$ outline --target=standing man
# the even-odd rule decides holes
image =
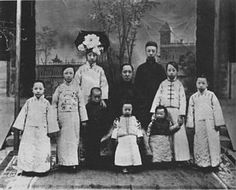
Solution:
[[[157,63],[155,58],[157,54],[157,49],[158,47],[156,42],[150,41],[146,43],[145,48],[146,53],[147,57],[146,62],[142,64],[137,68],[135,80],[136,102],[136,114],[138,118],[139,121],[141,122],[142,128],[147,129],[147,127],[151,120],[151,115],[150,111],[153,100],[157,90],[158,90],[160,84],[166,77],[165,71],[163,67],[158,63]]]

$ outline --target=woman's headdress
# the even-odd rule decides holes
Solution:
[[[99,55],[106,50],[109,46],[109,40],[105,34],[104,32],[86,31],[80,31],[75,41],[76,48],[81,52],[87,52],[85,53],[93,52]]]

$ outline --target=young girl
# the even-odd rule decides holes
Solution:
[[[58,156],[59,165],[64,166],[68,166],[65,168],[71,170],[75,171],[77,165],[79,165],[78,152],[79,141],[80,135],[80,121],[82,121],[82,125],[85,125],[85,121],[87,121],[87,114],[82,95],[79,87],[75,85],[73,80],[74,74],[74,70],[71,66],[67,66],[63,71],[64,81],[62,84],[57,87],[53,95],[52,102],[54,109],[57,109],[57,116],[59,124],[60,130],[57,143],[58,148],[57,152]]]
[[[198,91],[190,97],[189,103],[187,123],[187,127],[194,128],[195,132],[194,139],[194,156],[195,162],[198,166],[203,167],[217,167],[220,162],[220,142],[219,131],[220,127],[225,125],[225,124],[220,104],[215,94],[207,89],[208,84],[206,76],[201,76],[197,78],[196,85]]]
[[[135,116],[132,116],[132,104],[127,102],[123,104],[122,109],[122,116],[114,121],[114,130],[112,134],[112,139],[114,139],[119,142],[118,143],[117,148],[116,146],[114,165],[122,167],[122,172],[124,173],[128,173],[132,166],[138,166],[142,165],[141,158],[138,145],[141,139],[142,135],[141,127]]]
[[[190,160],[189,144],[188,143],[185,126],[184,125],[184,118],[186,110],[186,100],[184,88],[181,82],[177,79],[178,67],[177,63],[175,62],[169,62],[166,66],[167,75],[167,79],[163,81],[160,85],[158,90],[153,101],[150,113],[154,113],[157,105],[162,105],[166,107],[171,116],[173,120],[174,124],[178,123],[182,124],[180,130],[179,130],[173,135],[174,153],[176,162],[177,161],[186,161]]]
[[[149,125],[147,131],[147,136],[149,137],[149,141],[150,145],[153,155],[152,162],[155,163],[168,162],[172,161],[172,156],[171,143],[170,139],[172,134],[173,134],[181,128],[178,124],[173,125],[169,118],[168,117],[168,112],[165,106],[157,106],[155,110],[154,118],[153,119]]]
[[[85,132],[85,144],[86,160],[87,166],[91,168],[95,168],[95,169],[101,166],[100,151],[100,141],[102,137],[105,133],[107,129],[107,109],[102,106],[101,103],[101,99],[102,93],[101,89],[97,87],[94,87],[91,89],[89,102],[86,104],[86,108],[88,116],[88,121]]]
[[[17,165],[20,170],[23,170],[22,175],[42,175],[49,171],[50,167],[50,162],[51,150],[50,139],[47,134],[52,133],[59,131],[57,123],[52,114],[52,111],[50,107],[50,103],[44,98],[44,83],[41,81],[35,81],[33,87],[33,92],[34,96],[27,100],[14,123],[13,127],[20,130],[24,131],[22,137],[19,149]]]

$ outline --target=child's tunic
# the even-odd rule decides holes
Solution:
[[[85,139],[86,147],[86,160],[88,164],[97,165],[101,163],[99,163],[100,155],[100,141],[102,137],[107,131],[107,125],[108,127],[107,120],[107,109],[103,107],[100,103],[89,102],[86,106],[86,108],[88,116],[88,121],[86,127],[86,131],[84,139]]]
[[[181,82],[177,79],[173,81],[166,79],[161,83],[153,101],[152,107],[150,112],[154,114],[156,106],[161,105],[165,106],[170,114],[173,120],[174,124],[176,124],[179,116],[184,116],[186,111],[186,100],[184,88]],[[186,161],[190,159],[190,154],[188,141],[186,131],[184,124],[183,124],[180,129],[180,130],[175,133],[173,137],[174,148],[175,160],[178,161]]]
[[[91,67],[88,62],[80,67],[79,68],[75,75],[75,79],[76,81],[78,86],[80,86],[83,96],[85,105],[88,102],[90,91],[93,87],[97,87],[101,88],[102,92],[102,99],[108,99],[108,85],[106,77],[103,68],[95,64],[94,63]]]
[[[52,101],[52,105],[57,109],[58,119],[60,130],[58,139],[57,146],[58,159],[59,165],[70,166],[79,164],[79,158],[78,149],[80,137],[80,121],[87,121],[87,114],[82,95],[79,88],[75,85],[73,81],[69,84],[66,84],[65,82],[58,86],[53,95]]]
[[[197,92],[190,97],[189,104],[187,124],[187,127],[191,128],[195,128],[194,143],[194,158],[196,164],[202,167],[206,167],[210,166],[215,167],[220,163],[220,140],[219,131],[215,131],[215,126],[220,126],[225,124],[220,104],[217,98],[214,93],[206,89],[203,93]]]
[[[140,125],[135,116],[127,117],[121,116],[120,118],[114,121],[115,128],[112,134],[112,138],[114,139],[118,139],[118,144],[115,153],[115,165],[120,166],[135,166],[140,165],[142,164],[141,160],[141,156],[139,150],[139,148],[137,142],[137,137],[142,137],[142,133]]]
[[[51,113],[50,103],[42,96],[38,99],[35,97],[28,99],[22,108],[13,126],[13,127],[24,131],[22,137],[19,148],[18,159],[17,165],[19,169],[24,171],[31,172],[39,172],[39,173],[48,171],[50,168],[50,162],[51,150],[50,139],[46,134],[51,133],[58,131],[59,129],[55,119],[53,123],[53,117]]]
[[[149,141],[153,156],[152,161],[153,162],[160,162],[164,161],[167,162],[172,160],[172,154],[170,137],[171,133],[170,129],[171,123],[169,120],[165,119],[156,119],[152,121],[151,122],[148,127],[147,134],[149,137]]]

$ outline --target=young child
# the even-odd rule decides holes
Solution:
[[[44,97],[44,83],[38,80],[34,82],[33,88],[33,92],[34,96],[28,99],[22,108],[19,114],[14,123],[13,127],[23,131],[23,133],[19,148],[17,165],[20,170],[23,170],[22,175],[36,175],[40,176],[45,174],[49,171],[50,167],[51,147],[50,143],[50,139],[48,136],[49,133],[53,133],[59,131],[56,119],[53,120],[53,116],[51,111],[50,104]]]
[[[91,89],[89,102],[87,103],[86,108],[88,116],[88,120],[87,125],[85,131],[85,138],[86,162],[88,167],[97,168],[101,166],[100,153],[100,141],[102,137],[105,133],[107,128],[107,109],[101,105],[102,90],[98,87],[94,87]]]
[[[80,120],[84,126],[87,119],[87,114],[83,99],[82,94],[79,87],[75,85],[73,78],[74,78],[74,69],[70,66],[66,66],[63,71],[64,82],[56,88],[52,98],[52,103],[53,107],[57,110],[57,115],[60,131],[57,141],[57,147],[58,161],[60,166],[64,169],[75,172],[76,170],[76,166],[79,165],[78,150],[79,143],[80,137]]]
[[[138,144],[140,143],[142,135],[141,127],[135,116],[132,116],[132,104],[128,102],[122,104],[122,114],[119,118],[114,121],[114,130],[112,134],[112,139],[114,139],[118,142],[115,153],[115,157],[114,162],[115,166],[118,166],[122,168],[122,172],[124,173],[128,173],[130,169],[134,166],[138,166],[142,165],[141,156],[139,150]]]
[[[187,127],[194,128],[195,132],[194,139],[194,154],[195,164],[201,167],[217,167],[220,163],[220,142],[219,131],[220,127],[225,125],[225,124],[220,104],[215,94],[207,89],[208,85],[206,76],[203,75],[198,77],[196,82],[197,92],[190,97],[188,111],[187,123]]]
[[[157,105],[162,105],[166,107],[172,118],[174,124],[178,123],[182,124],[180,130],[177,131],[173,136],[173,140],[175,160],[178,161],[186,161],[190,160],[190,154],[188,141],[184,124],[184,120],[186,109],[186,100],[184,88],[181,82],[177,79],[178,67],[177,63],[175,62],[170,62],[166,65],[167,79],[163,81],[160,85],[158,90],[153,101],[152,107],[150,113],[154,113]]]
[[[159,163],[168,162],[172,161],[171,138],[170,140],[172,134],[173,134],[181,128],[178,124],[173,125],[169,118],[168,117],[168,112],[166,108],[166,107],[160,105],[156,107],[155,112],[153,119],[149,125],[147,131],[147,136],[149,137],[149,141],[150,145],[153,155],[152,162],[155,163]]]

